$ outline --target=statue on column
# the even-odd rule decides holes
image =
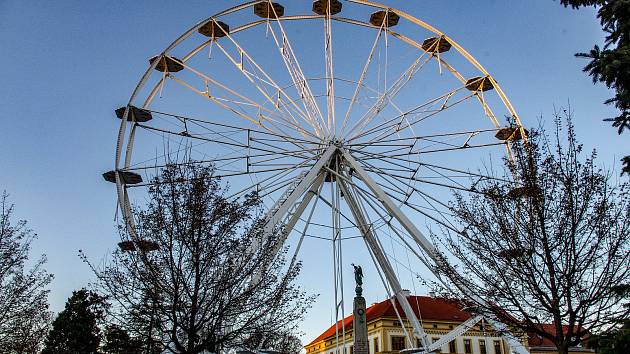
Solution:
[[[356,283],[355,292],[357,297],[361,297],[362,296],[363,274],[361,266],[359,266],[352,264],[354,268],[355,281]]]
[[[354,273],[356,285],[355,291],[356,295],[353,302],[353,324],[354,354],[369,354],[369,349],[368,334],[366,312],[366,300],[362,297],[363,273],[361,266],[351,264],[354,268]]]

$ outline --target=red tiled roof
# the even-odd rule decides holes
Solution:
[[[455,301],[443,298],[436,298],[425,296],[408,296],[407,298],[411,306],[418,317],[425,320],[433,320],[462,322],[470,318],[470,314],[461,310],[461,305]],[[391,299],[386,300],[372,305],[366,309],[366,318],[368,322],[374,319],[385,317],[391,317],[396,318],[396,314]],[[306,346],[308,346],[335,335],[335,325],[333,325]],[[346,330],[352,329],[353,316],[351,315],[343,319]],[[400,305],[396,300],[396,305],[398,312],[402,318],[406,318],[405,314]],[[341,328],[341,320],[336,323]]]
[[[531,347],[547,347],[556,348],[555,343],[551,340],[534,333],[528,333],[528,342]],[[543,331],[552,335],[555,335],[556,331],[555,324],[551,323],[546,324],[541,324],[540,327]],[[588,333],[582,336],[581,340],[584,341],[590,337]],[[568,331],[568,326],[563,324],[563,332],[566,334]],[[578,328],[579,331],[582,328]]]

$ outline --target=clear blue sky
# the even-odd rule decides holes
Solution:
[[[41,236],[34,245],[33,258],[42,253],[48,254],[48,270],[55,274],[50,300],[53,310],[59,310],[73,289],[86,286],[91,279],[90,270],[77,258],[77,250],[82,249],[93,259],[98,260],[112,250],[117,242],[113,218],[116,208],[114,186],[103,181],[100,174],[113,168],[115,143],[119,120],[114,118],[113,110],[124,104],[147,64],[147,58],[158,53],[177,36],[196,22],[236,2],[226,0],[156,1],[44,1],[0,0],[0,176],[0,188],[10,193],[18,217],[27,219],[30,226]],[[601,118],[615,115],[615,111],[601,103],[612,94],[580,72],[585,61],[572,57],[575,52],[586,51],[595,43],[601,43],[603,35],[591,8],[578,11],[563,8],[553,0],[492,0],[472,1],[450,0],[382,0],[387,4],[404,10],[426,21],[454,38],[477,58],[500,83],[527,125],[536,125],[539,117],[548,122],[554,108],[571,104],[579,137],[588,149],[598,148],[601,165],[618,168],[619,158],[630,150],[627,136],[620,137]],[[314,315],[305,326],[306,340],[312,339],[329,321],[329,310],[323,310],[323,314]]]

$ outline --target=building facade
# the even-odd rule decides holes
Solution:
[[[398,353],[402,350],[408,350],[421,347],[421,342],[411,343],[409,338],[413,338],[410,323],[406,320],[404,312],[399,305],[395,306],[393,300],[389,299],[382,302],[376,303],[367,308],[366,313],[368,332],[369,354],[391,354]],[[435,342],[465,321],[471,318],[471,314],[463,310],[461,304],[448,299],[423,296],[407,296],[408,300],[421,322],[423,327],[431,342]],[[448,343],[441,347],[440,354],[510,354],[510,349],[506,342],[488,325],[482,321]],[[350,316],[330,327],[305,347],[307,354],[335,354],[337,350],[341,354],[353,354],[353,343],[352,316]],[[516,335],[531,354],[557,354],[558,350],[551,341],[534,334],[522,335]],[[580,354],[595,353],[592,349],[580,346],[570,348],[569,354]],[[542,326],[545,330],[552,331],[554,326],[548,324]],[[586,337],[581,339],[586,342]]]
[[[366,313],[370,354],[389,354],[398,353],[402,350],[421,347],[421,343],[411,335],[411,325],[406,319],[401,307],[389,299],[382,302],[374,304],[367,308]],[[465,321],[471,318],[471,314],[461,310],[461,304],[446,299],[423,296],[408,296],[408,300],[421,322],[423,327],[431,342],[435,342]],[[471,328],[463,334],[441,348],[441,353],[458,354],[509,354],[509,348],[504,340],[486,324],[482,321]],[[340,353],[353,354],[352,321],[352,316],[350,316],[330,327],[305,347],[307,354],[335,354],[337,349]],[[526,337],[523,337],[523,343],[526,344]],[[410,344],[410,340],[417,341]]]

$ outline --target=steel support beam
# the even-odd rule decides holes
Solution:
[[[368,246],[374,255],[377,262],[384,274],[387,281],[394,292],[397,300],[400,304],[408,320],[411,322],[415,336],[421,340],[424,348],[428,348],[428,343],[427,336],[423,329],[408,300],[396,276],[393,268],[380,246],[372,229],[359,205],[354,197],[354,191],[349,188],[343,179],[339,178],[336,180],[343,192],[346,201]]]
[[[272,215],[268,215],[264,228],[264,235],[268,235],[272,232],[274,227],[284,218],[289,210],[297,201],[309,188],[315,181],[323,167],[327,165],[334,154],[338,149],[338,147],[334,145],[330,145],[324,152],[319,159],[298,185],[295,188]]]
[[[262,245],[263,240],[268,239],[274,231],[274,227],[284,219],[302,196],[306,194],[302,201],[293,212],[289,216],[289,220],[280,238],[274,247],[269,259],[273,261],[297,221],[298,220],[314,194],[308,193],[309,189],[316,192],[325,175],[325,168],[339,148],[334,145],[329,145],[311,169],[301,180],[285,199],[280,201],[279,205],[271,210],[269,214],[265,216],[266,221],[263,227],[262,239],[253,244],[249,251],[251,253],[256,253]],[[262,274],[263,269],[254,276],[257,278]]]
[[[472,317],[457,327],[452,330],[444,336],[439,339],[431,344],[428,348],[427,352],[431,352],[439,350],[444,345],[450,342],[459,336],[463,334],[471,328],[484,317],[480,315]]]
[[[286,241],[288,236],[295,226],[295,225],[302,215],[307,206],[309,205],[313,197],[317,195],[319,188],[322,184],[326,175],[325,171],[322,171],[311,186],[311,188],[305,193],[304,197],[295,210],[290,214],[289,219],[286,223],[276,243],[272,249],[272,260],[276,256]]]
[[[344,160],[350,168],[354,169],[356,175],[371,191],[377,198],[390,215],[395,218],[412,237],[416,242],[432,260],[437,268],[446,267],[453,274],[449,278],[457,287],[474,301],[487,306],[487,302],[473,292],[456,272],[443,258],[439,257],[437,252],[431,243],[424,235],[407,217],[392,200],[368,174],[363,168],[346,149],[341,149]],[[492,318],[487,318],[495,330],[503,332],[503,336],[510,346],[513,352],[520,354],[528,354],[527,349],[511,333],[506,325],[497,320]],[[437,269],[430,269],[439,279],[439,276]]]

